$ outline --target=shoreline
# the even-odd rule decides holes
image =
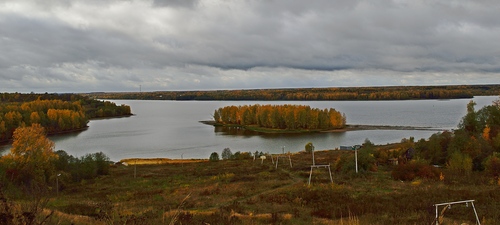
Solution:
[[[46,135],[47,137],[75,133],[82,132],[88,130],[90,127],[87,122],[87,125],[81,128],[55,132],[47,132]],[[93,120],[102,120],[118,118],[123,118],[135,116],[135,114],[132,114],[128,115],[114,116],[102,117],[97,117],[89,119],[89,122]],[[4,146],[8,145],[12,143],[12,137],[11,139],[5,140],[1,140],[0,142],[0,146]]]
[[[346,125],[346,128],[340,130],[348,131],[365,130],[417,130],[438,131],[443,131],[448,130],[443,128],[427,127],[406,126],[401,126],[381,125],[359,125],[355,124],[357,125]],[[335,132],[338,130],[332,130],[331,132]],[[324,131],[326,132],[330,132],[331,131]]]
[[[329,130],[282,130],[276,129],[262,128],[258,130],[252,129],[248,129],[248,127],[243,125],[230,124],[226,125],[222,124],[218,124],[214,121],[198,121],[203,124],[210,125],[216,127],[237,127],[250,130],[261,133],[312,133],[316,132],[325,133],[338,133],[350,131],[369,130],[414,130],[437,131],[444,131],[449,129],[430,127],[401,126],[381,125],[372,125],[352,124],[348,124],[345,128]]]

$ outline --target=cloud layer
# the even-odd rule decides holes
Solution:
[[[331,1],[244,0],[238,1],[212,0],[53,0],[49,1],[5,0],[0,5],[0,92],[79,92],[102,91],[138,91],[140,85],[144,91],[165,90],[189,90],[294,87],[409,85],[470,84],[500,83],[500,16],[500,2],[492,0],[466,1],[373,0],[355,1],[351,0]]]

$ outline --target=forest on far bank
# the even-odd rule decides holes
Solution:
[[[133,92],[98,92],[82,94],[82,95],[102,99],[129,99],[152,100],[177,100],[181,101],[190,100],[262,100],[270,101],[283,100],[287,101],[290,100],[406,100],[429,99],[447,99],[470,98],[477,96],[495,96],[500,94],[500,84],[491,84],[487,85],[462,85],[428,86],[390,86],[368,87],[335,87],[313,88],[292,88],[258,89],[226,90],[173,91]]]

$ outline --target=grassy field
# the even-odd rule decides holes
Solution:
[[[109,174],[92,181],[65,185],[58,195],[54,194],[50,199],[46,207],[46,212],[55,211],[50,222],[54,224],[313,224],[431,224],[435,216],[434,204],[445,202],[473,199],[482,224],[494,224],[500,220],[500,187],[498,181],[487,177],[480,173],[454,174],[443,169],[443,180],[417,180],[410,182],[404,182],[392,179],[390,165],[379,166],[377,171],[354,173],[343,173],[335,171],[334,165],[343,154],[353,154],[353,151],[316,151],[316,164],[332,165],[333,179],[332,185],[327,168],[314,169],[311,185],[308,185],[312,159],[310,154],[299,153],[280,158],[277,169],[269,157],[265,160],[226,160],[216,162],[189,160],[163,164],[161,159],[149,160],[152,165],[142,161],[135,166],[131,158],[127,165],[114,165]],[[475,224],[474,212],[470,206],[454,205],[444,213],[444,221],[448,224]]]

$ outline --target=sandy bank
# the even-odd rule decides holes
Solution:
[[[159,158],[131,158],[127,159],[123,159],[119,162],[130,165],[136,165],[134,164],[140,165],[161,164],[172,164],[191,163],[195,163],[199,162],[208,161],[207,159],[179,159]]]

